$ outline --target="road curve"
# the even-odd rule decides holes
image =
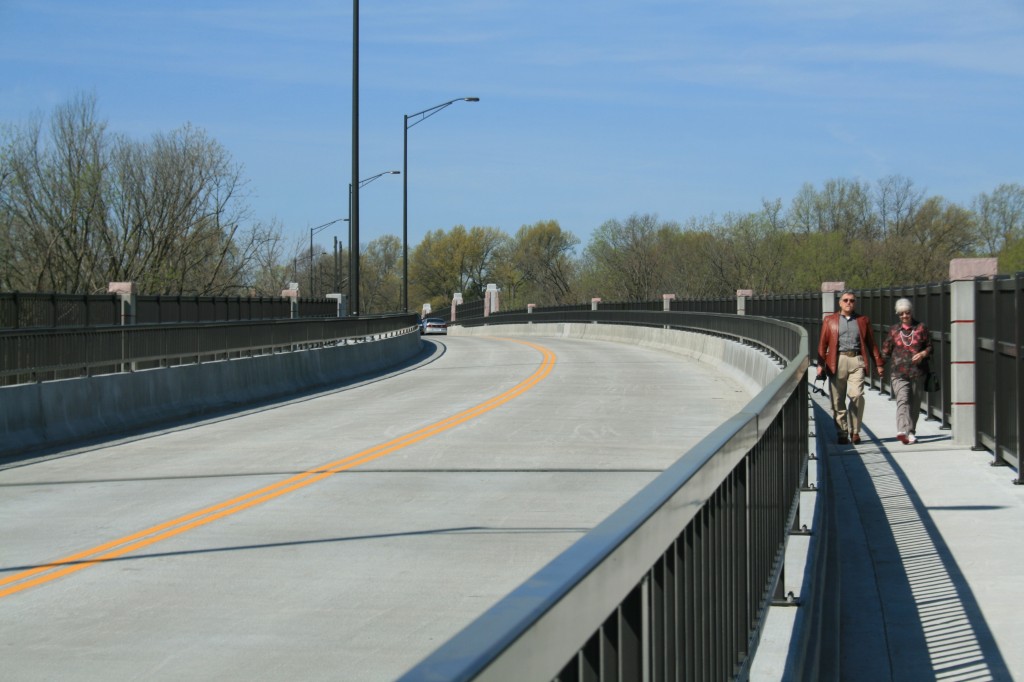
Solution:
[[[413,369],[283,403],[0,470],[0,647],[5,679],[387,680],[395,678],[595,525],[750,398],[740,386],[706,366],[676,355],[614,343],[548,338],[523,341],[479,336],[425,340],[436,352]]]

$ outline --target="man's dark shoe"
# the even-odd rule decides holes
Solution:
[[[837,440],[838,445],[845,445],[850,443],[849,439],[844,435],[840,435]]]
[[[852,435],[852,443],[854,444],[858,444],[861,442],[861,438],[859,434],[856,433]]]

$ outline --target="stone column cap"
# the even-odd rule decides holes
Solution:
[[[137,295],[137,288],[135,282],[108,282],[108,293]]]
[[[838,281],[836,282],[823,282],[821,285],[821,293],[838,292],[843,291],[846,287],[845,281]]]
[[[979,277],[994,277],[998,272],[998,259],[995,257],[987,257],[983,258],[961,258],[950,260],[949,275],[951,281],[972,280]]]

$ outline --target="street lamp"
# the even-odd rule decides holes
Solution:
[[[403,235],[402,239],[403,247],[403,273],[402,306],[403,312],[408,312],[408,233],[407,208],[407,169],[408,129],[419,123],[445,108],[457,102],[463,101],[468,102],[479,102],[479,97],[465,97],[451,100],[414,114],[404,116],[403,147]]]
[[[309,277],[310,285],[310,290],[309,294],[312,298],[314,287],[314,275],[313,264],[314,252],[313,239],[314,235],[336,223],[349,220],[346,218],[340,218],[328,222],[310,229],[310,273]]]
[[[353,197],[353,187],[350,182],[349,191],[348,219],[346,219],[349,223],[350,263],[349,292],[349,303],[351,314],[358,314],[359,306],[358,288],[359,280],[359,243],[358,224],[352,219]],[[358,187],[361,188],[381,177],[386,175],[401,174],[399,170],[389,170],[377,174],[365,179],[358,181]]]

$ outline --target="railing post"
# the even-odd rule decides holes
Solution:
[[[753,296],[753,289],[740,289],[736,291],[736,315],[746,315],[746,306],[748,299]]]
[[[484,297],[484,317],[488,317],[492,313],[499,312],[500,307],[499,300],[499,293],[496,284],[488,283]]]
[[[330,293],[325,296],[329,299],[335,300],[336,304],[336,317],[347,317],[347,298],[345,294],[337,293]]]
[[[108,285],[108,293],[115,294],[120,298],[120,325],[131,325],[136,323],[136,311],[137,289],[134,282],[110,282]]]
[[[997,258],[973,258],[969,259],[955,259],[950,262],[951,299],[950,305],[951,377],[950,395],[952,440],[954,444],[973,447],[978,445],[976,415],[976,317],[975,278],[995,275],[998,269]]]
[[[451,306],[451,310],[450,321],[455,322],[457,318],[457,310],[458,306],[462,305],[463,301],[463,296],[461,292],[458,292],[453,294]]]
[[[592,298],[591,301],[591,309],[592,311],[596,311],[598,310],[598,306],[602,299],[600,298]]]
[[[134,282],[108,282],[108,293],[117,295],[120,300],[120,325],[126,326],[135,324],[136,320],[137,288]],[[125,362],[124,359],[130,355],[128,340],[125,336],[128,332],[121,332],[121,354],[122,362],[118,364],[120,372],[134,372],[137,368],[137,362]],[[89,369],[85,373],[89,375]]]
[[[290,282],[287,288],[281,291],[281,296],[289,300],[290,310],[290,319],[295,319],[299,317],[298,303],[299,291],[299,284],[296,282]]]
[[[839,281],[835,282],[823,282],[821,286],[822,299],[821,300],[821,319],[831,314],[836,310],[835,306],[836,302],[835,298],[835,293],[844,290],[846,286],[844,281]],[[808,341],[816,347],[817,339]]]
[[[663,307],[663,311],[667,312],[671,311],[671,302],[676,300],[676,294],[662,294]]]

